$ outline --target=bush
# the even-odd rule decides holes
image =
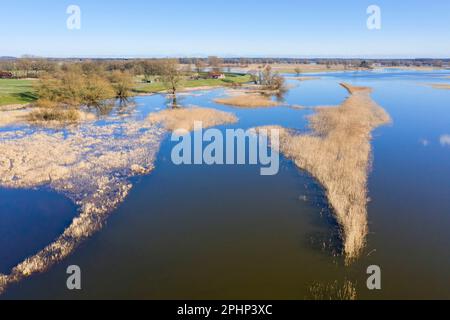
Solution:
[[[71,122],[75,122],[79,120],[80,116],[79,111],[72,109],[58,109],[52,108],[54,109],[41,109],[33,111],[28,115],[29,121],[33,121],[37,122],[42,121],[52,121]]]
[[[39,99],[34,105],[36,106],[34,107],[48,109],[57,107],[58,104],[55,102],[51,101],[47,99]]]
[[[105,79],[98,76],[92,75],[94,76],[88,77],[85,80],[84,87],[81,93],[81,102],[87,106],[101,107],[107,99],[114,97],[114,90],[110,83]]]
[[[127,73],[128,72],[114,71],[110,77],[110,81],[115,92],[115,97],[124,100],[128,99],[131,96],[133,87],[134,87],[134,80],[131,74]]]

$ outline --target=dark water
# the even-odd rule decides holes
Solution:
[[[340,73],[323,75],[320,80],[291,83],[296,85],[285,98],[286,103],[308,106],[340,104],[348,94],[337,84],[342,81],[374,87],[373,98],[391,114],[394,123],[374,131],[374,159],[369,181],[370,204],[368,209],[370,234],[365,252],[357,262],[347,267],[335,252],[340,246],[336,238],[337,227],[327,208],[322,190],[309,175],[299,170],[288,160],[282,159],[280,173],[272,177],[261,177],[257,166],[174,166],[170,160],[172,143],[166,139],[159,153],[155,171],[150,175],[133,179],[134,187],[128,197],[113,214],[104,229],[87,241],[69,258],[47,272],[10,287],[2,298],[95,298],[196,299],[225,298],[242,299],[303,299],[309,297],[308,289],[314,282],[327,284],[349,280],[356,284],[359,298],[450,298],[450,232],[450,145],[441,142],[441,137],[450,133],[450,90],[434,89],[423,84],[445,82],[445,73],[405,72],[392,71],[385,73]],[[22,191],[0,190],[1,237],[0,271],[4,272],[52,239],[68,224],[77,210],[65,199],[45,191]],[[184,96],[182,104],[216,108],[236,113],[240,120],[238,124],[219,128],[248,128],[261,125],[277,124],[304,130],[309,111],[280,107],[264,109],[238,109],[217,105],[212,100],[223,92],[215,90],[196,96]],[[74,293],[66,290],[66,267],[74,263],[82,268],[83,291]],[[137,97],[137,118],[166,106],[163,96]],[[366,288],[366,268],[374,263],[382,269],[382,290],[374,293]]]

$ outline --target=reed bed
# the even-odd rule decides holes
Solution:
[[[260,94],[240,94],[242,95],[231,96],[231,97],[215,99],[214,102],[220,104],[234,106],[247,108],[266,107],[271,107],[280,105],[280,103],[271,99],[267,96]]]
[[[201,122],[203,127],[206,128],[224,124],[236,123],[238,120],[234,114],[207,108],[192,107],[190,108],[177,108],[164,110],[157,113],[151,114],[148,118],[149,121],[154,124],[162,124],[164,128],[170,131],[176,131],[180,130],[193,131],[195,122]]]
[[[375,128],[390,122],[390,116],[370,98],[371,89],[366,87],[356,87],[345,84],[341,85],[349,91],[350,95],[339,107],[318,107],[317,112],[309,118],[311,133],[301,134],[279,127],[280,133],[280,149],[287,157],[292,159],[298,167],[310,172],[325,188],[329,204],[333,209],[337,220],[341,228],[341,235],[343,240],[346,262],[349,263],[360,255],[365,245],[368,230],[367,215],[368,192],[367,187],[368,174],[371,163],[371,133]]]

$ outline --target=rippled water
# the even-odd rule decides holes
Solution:
[[[127,198],[111,216],[103,229],[85,243],[70,257],[47,272],[11,286],[2,298],[176,298],[187,299],[208,298],[299,299],[308,298],[308,288],[314,283],[327,284],[349,280],[355,283],[359,298],[450,298],[449,280],[450,258],[448,247],[450,243],[450,147],[442,137],[450,134],[450,90],[435,89],[425,84],[447,82],[448,72],[407,72],[392,70],[388,72],[358,72],[321,74],[319,80],[290,82],[294,86],[285,97],[285,103],[306,106],[340,104],[348,94],[337,84],[342,81],[374,88],[373,99],[390,113],[394,124],[375,130],[373,143],[374,158],[368,186],[371,200],[368,211],[370,233],[366,250],[358,261],[346,268],[341,257],[335,254],[339,247],[336,224],[328,211],[322,188],[307,174],[299,170],[288,160],[282,159],[280,174],[272,177],[261,177],[256,166],[174,166],[170,160],[172,144],[167,138],[159,151],[155,169],[150,175],[133,178],[134,186]],[[0,190],[0,273],[4,273],[28,255],[32,254],[53,240],[65,228],[77,210],[68,200],[47,190]],[[183,96],[182,103],[234,112],[240,120],[238,124],[220,127],[248,128],[263,125],[278,124],[291,128],[304,129],[307,123],[304,117],[314,111],[280,107],[260,109],[239,109],[215,104],[212,99],[225,93],[222,88]],[[166,100],[162,95],[135,98],[136,108],[122,111],[123,116],[141,119],[150,112],[165,108]],[[83,290],[75,293],[67,291],[65,269],[74,263],[82,268]],[[383,290],[377,292],[367,291],[365,268],[374,264],[381,266]],[[120,117],[109,116],[98,122],[121,121]]]

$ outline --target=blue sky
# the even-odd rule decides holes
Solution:
[[[281,56],[304,57],[450,57],[450,0],[410,0],[406,1],[388,0],[346,0],[342,1],[328,0],[305,1],[301,0],[148,0],[95,0],[0,0],[0,56],[10,55],[17,56],[25,54],[59,57],[75,56],[84,57],[109,57],[196,56],[216,55],[227,56]],[[366,26],[367,15],[366,10],[371,3],[381,7],[382,19],[381,30],[368,30]],[[81,8],[81,30],[68,30],[66,26],[66,9],[73,3]]]

